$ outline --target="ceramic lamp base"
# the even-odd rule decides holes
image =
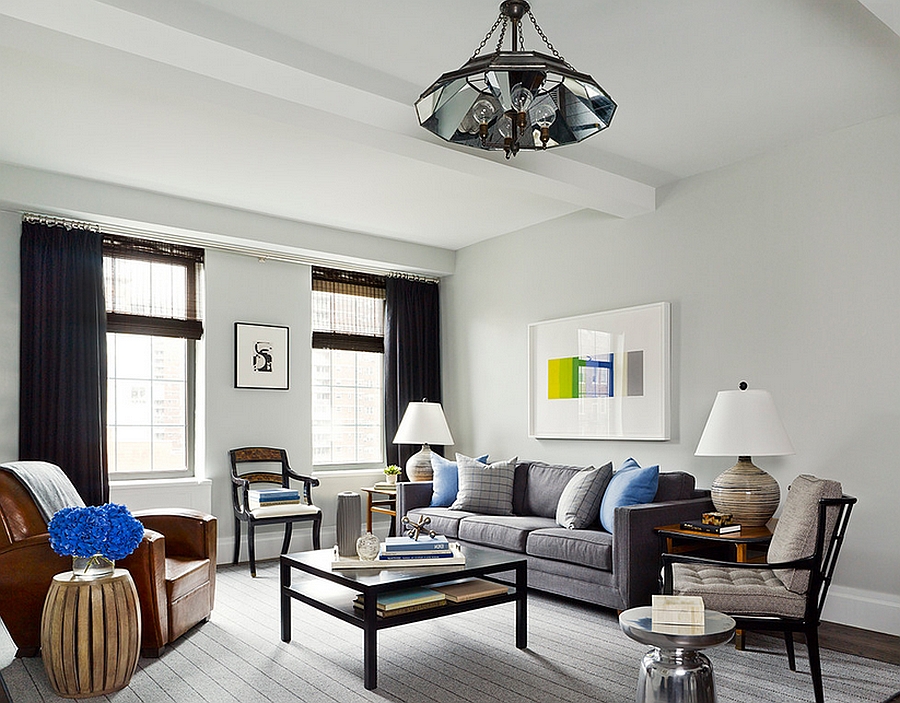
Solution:
[[[408,459],[405,466],[407,476],[410,481],[430,481],[433,477],[433,472],[431,462],[431,451],[428,444],[423,444],[422,449]]]
[[[773,477],[752,463],[749,457],[740,457],[736,464],[718,476],[712,484],[711,497],[717,511],[732,514],[732,522],[747,526],[764,526],[774,514],[780,502],[780,487]]]

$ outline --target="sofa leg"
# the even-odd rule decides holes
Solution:
[[[159,658],[164,650],[165,646],[161,647],[152,647],[142,648],[140,652],[140,656],[146,658]]]
[[[40,653],[40,647],[21,647],[16,649],[15,658],[28,658],[37,657]]]

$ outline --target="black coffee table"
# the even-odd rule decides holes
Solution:
[[[377,687],[377,634],[379,630],[510,602],[516,602],[515,620],[516,648],[527,648],[527,576],[526,559],[467,546],[462,549],[466,557],[466,565],[437,567],[423,566],[386,569],[332,569],[334,550],[328,549],[287,554],[280,556],[281,638],[286,643],[291,641],[291,600],[296,599],[364,630],[364,687],[369,690]],[[493,574],[515,571],[515,584],[507,593],[386,617],[378,617],[376,609],[377,598],[382,595],[411,588],[451,583],[475,577],[492,579]],[[317,577],[292,583],[292,569]],[[364,605],[362,609],[353,608],[353,600],[358,593],[363,595]],[[333,587],[323,588],[323,580],[329,582]]]

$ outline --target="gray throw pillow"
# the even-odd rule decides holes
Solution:
[[[612,475],[612,464],[608,463],[602,467],[596,468],[591,467],[578,472],[567,483],[560,497],[556,512],[556,522],[561,526],[570,529],[583,529],[598,521],[599,509],[603,495]]]
[[[517,458],[513,458],[508,461],[485,464],[477,460],[460,454],[456,454],[458,470],[458,494],[450,509],[492,515],[512,515],[512,499],[514,475]]]
[[[771,563],[787,562],[811,556],[814,552],[818,521],[818,503],[821,498],[841,498],[842,488],[839,482],[817,478],[809,475],[800,475],[791,484],[768,551],[767,561]],[[787,589],[802,595],[807,589],[810,572],[805,570],[779,569],[775,573]],[[827,523],[827,527],[832,527],[835,519],[832,515]]]

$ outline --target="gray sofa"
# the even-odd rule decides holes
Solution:
[[[616,508],[613,533],[606,532],[598,522],[587,529],[567,529],[557,524],[555,517],[559,498],[569,479],[583,467],[551,465],[540,462],[518,462],[515,469],[512,516],[484,515],[441,507],[431,507],[432,482],[402,482],[397,487],[397,519],[407,515],[416,523],[423,516],[429,516],[433,530],[463,544],[472,544],[493,550],[521,553],[527,557],[529,587],[619,610],[650,603],[652,593],[657,592],[659,568],[659,543],[653,527],[699,518],[703,512],[713,510],[708,491],[695,489],[694,476],[683,472],[660,473],[657,493],[652,503]]]

